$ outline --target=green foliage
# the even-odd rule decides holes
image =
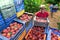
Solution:
[[[40,10],[40,8],[39,8],[41,4],[47,5],[46,6],[46,10],[49,10],[49,7],[47,3],[42,1],[43,0],[24,0],[25,7],[25,11],[28,12],[34,13]]]
[[[58,24],[58,28],[60,31],[60,23],[56,23]]]
[[[47,3],[54,4],[56,3],[55,0],[45,0]]]
[[[33,13],[38,12],[36,11],[40,10],[39,6],[42,4],[42,0],[24,0],[25,7],[25,11]]]
[[[60,1],[60,0],[44,0],[48,3],[53,4],[58,4]]]

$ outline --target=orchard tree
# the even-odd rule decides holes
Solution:
[[[42,4],[42,0],[24,0],[25,7],[25,11],[33,13],[37,12],[40,8],[38,7]]]
[[[59,4],[60,2],[60,0],[44,0],[48,3],[53,4]]]

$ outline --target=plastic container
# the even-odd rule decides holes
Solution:
[[[2,9],[1,10],[1,14],[2,14],[4,19],[5,19],[9,18],[15,14],[16,14],[15,6],[13,5],[6,8]]]
[[[48,25],[48,23],[45,23],[34,21],[34,25],[36,25],[37,27],[37,25],[45,27],[49,26]]]
[[[25,2],[24,1],[24,0],[14,0],[15,7],[16,6],[20,5]]]
[[[16,10],[16,12],[19,12],[24,9],[24,3],[23,3],[20,5],[15,6]]]
[[[8,7],[12,5],[14,5],[13,0],[0,0],[0,8],[3,9]]]
[[[21,20],[14,19],[14,20],[22,23],[26,26],[25,27],[27,33],[31,27],[32,28],[34,24],[33,21],[30,21],[30,22],[27,27],[24,21],[23,23]]]
[[[4,21],[2,20],[0,20],[0,25],[3,25],[4,23]]]
[[[26,34],[26,30],[25,29],[17,39],[18,40],[23,40],[23,38],[24,38]]]
[[[60,34],[60,30],[54,28],[50,28],[52,31],[53,32],[58,34],[59,36]]]
[[[24,0],[14,0],[15,8],[16,8],[16,12],[19,12],[24,9]]]
[[[34,31],[36,31],[34,34],[33,29],[34,27],[31,28],[25,37],[26,40],[28,40],[28,37],[32,37],[30,39],[33,40],[34,39],[35,40],[35,38],[37,38],[36,40],[39,40],[39,38],[40,36],[37,38],[38,35],[39,35],[39,34],[37,34],[38,33],[38,31],[36,31],[37,29],[35,30]],[[40,34],[41,35],[41,34],[45,34],[43,35],[43,39],[40,39],[40,40],[46,40],[46,34],[44,32]],[[30,34],[31,36],[29,36]],[[31,34],[33,34],[31,35]],[[32,35],[34,35],[32,36]],[[32,32],[31,32],[32,31]],[[37,35],[36,34],[37,34]],[[42,36],[41,37],[42,37]],[[32,39],[31,39],[32,38]]]
[[[51,30],[49,30],[47,36],[46,40],[47,38],[47,40],[51,40]]]
[[[40,26],[47,27],[49,23],[48,20],[49,19],[45,19],[48,21],[46,22],[38,22],[36,18],[36,15],[34,18],[34,25],[36,26]]]
[[[24,30],[22,30],[20,34],[16,35],[18,36],[13,39],[18,40],[19,38],[19,36],[22,40],[26,34],[26,31]],[[24,31],[25,31],[25,32],[24,33]],[[22,37],[23,38],[21,38],[21,37]]]
[[[6,24],[15,19],[16,18],[17,18],[16,14],[15,14],[9,18],[5,19]]]
[[[30,21],[30,22],[26,28],[26,32],[27,34],[29,30],[34,26],[33,21]]]
[[[25,22],[25,21],[20,19],[20,17],[22,17],[23,14],[21,16],[17,18],[15,20],[17,21],[18,20],[22,23],[24,23],[25,27],[28,27],[29,23],[32,21],[33,24],[33,18],[34,17],[33,14],[29,13],[23,13],[28,15],[31,16],[32,16],[32,17],[29,21]]]
[[[4,37],[0,32],[0,39],[2,40],[15,40],[15,39],[17,36],[18,35],[22,33],[22,32],[25,28],[23,24],[19,22],[15,21],[13,21],[9,24],[16,22],[23,25],[20,29],[19,27],[19,29],[14,36],[10,37],[10,39],[9,39],[6,37]],[[7,27],[5,29],[10,25],[6,25]],[[1,33],[3,31],[2,29]]]
[[[5,28],[4,25],[5,27],[5,22],[1,14],[0,12],[0,33],[2,29],[3,30]]]
[[[1,26],[0,24],[0,33],[6,26],[6,24],[2,24]]]
[[[0,15],[0,25],[6,24],[5,23],[1,14]]]
[[[5,23],[3,18],[0,12],[0,31],[3,30],[3,29],[5,25]]]
[[[59,38],[56,39],[59,39],[60,35],[59,30],[58,29],[50,28],[48,32],[47,39],[47,40],[51,40],[52,35],[50,34],[55,33],[53,34]],[[53,38],[54,38],[54,37],[53,36]]]

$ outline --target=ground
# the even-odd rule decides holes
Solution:
[[[57,23],[60,22],[60,11],[56,11],[58,12],[54,13],[53,18],[51,18],[50,13],[49,11],[49,19],[50,21],[49,26],[53,28],[57,28],[58,30],[58,26]]]

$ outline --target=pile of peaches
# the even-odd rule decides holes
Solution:
[[[22,26],[23,25],[16,22],[13,23],[11,23],[10,26],[5,29],[1,32],[2,35],[8,38],[9,38],[15,35]]]
[[[44,30],[45,28],[44,27],[36,26],[32,28],[29,32],[25,38],[27,40],[44,40],[46,36],[45,32],[44,34]]]
[[[27,21],[31,20],[32,16],[33,17],[32,15],[24,14],[23,15],[19,17],[19,19],[25,22],[29,22]]]

